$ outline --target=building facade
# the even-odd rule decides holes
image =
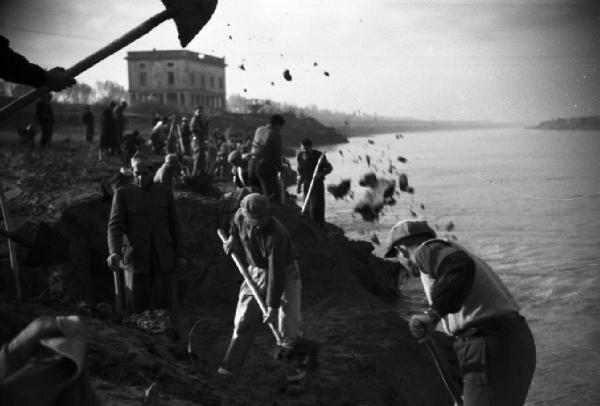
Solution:
[[[127,53],[129,90],[129,99],[132,104],[150,101],[173,105],[182,110],[189,111],[196,105],[202,105],[207,113],[225,111],[226,103],[225,60],[211,55],[204,55],[188,50],[154,50],[152,51],[132,51]]]

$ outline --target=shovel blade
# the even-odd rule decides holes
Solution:
[[[185,48],[207,23],[213,15],[217,5],[217,0],[161,0],[167,10],[171,11],[179,35],[180,45]]]

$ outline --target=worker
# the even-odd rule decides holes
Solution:
[[[262,319],[264,324],[273,324],[283,338],[279,345],[292,348],[296,340],[302,338],[301,319],[301,283],[296,250],[286,229],[280,221],[270,215],[268,198],[260,194],[254,193],[244,198],[231,223],[229,239],[224,242],[223,247],[227,254],[236,253],[249,264],[248,272],[268,307],[268,313]],[[234,321],[234,331],[225,357],[217,373],[224,378],[234,378],[238,376],[261,320],[261,310],[246,281],[241,286]]]
[[[518,305],[503,282],[487,263],[455,242],[436,238],[436,234],[427,222],[418,220],[402,220],[391,229],[388,247],[385,256],[390,257],[395,256],[406,269],[420,275],[429,306],[422,314],[415,314],[410,319],[409,328],[415,338],[422,339],[428,336],[440,322],[445,332],[455,338],[454,347],[459,363],[463,385],[462,397],[465,406],[485,406],[489,405],[520,406],[524,404],[532,379],[536,362],[536,353],[534,340],[527,322],[520,314]]]
[[[37,102],[35,108],[35,123],[40,129],[41,133],[40,146],[45,147],[50,146],[52,141],[54,122],[55,122],[53,110],[51,103],[52,95],[51,93],[45,93]]]
[[[321,152],[312,148],[312,140],[306,137],[300,144],[300,150],[297,156],[297,170],[298,174],[297,181],[297,190],[298,194],[303,192],[305,202],[307,200],[309,189],[311,194],[308,203],[308,211],[310,218],[317,223],[320,227],[324,227],[325,223],[325,189],[324,182],[325,176],[332,172],[332,166]],[[315,169],[320,158],[323,157],[318,170],[315,175]]]
[[[275,114],[271,116],[269,125],[258,127],[255,132],[248,166],[249,178],[252,187],[260,188],[262,194],[272,201],[277,203],[281,203],[282,195],[278,181],[278,174],[281,170],[282,162],[282,146],[281,131],[286,122],[280,114]]]

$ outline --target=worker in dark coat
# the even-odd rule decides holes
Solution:
[[[420,276],[429,307],[422,313],[410,317],[409,328],[414,337],[419,340],[427,338],[439,323],[446,334],[454,338],[454,346],[463,382],[462,401],[465,406],[522,406],[525,402],[535,369],[536,361],[536,350],[533,336],[526,320],[520,313],[520,308],[510,292],[499,277],[487,263],[455,242],[436,238],[436,234],[426,221],[402,220],[391,229],[386,257],[396,257],[405,268]]]
[[[100,150],[105,152],[108,155],[114,155],[117,151],[114,145],[117,143],[116,134],[116,124],[113,111],[116,106],[116,102],[111,101],[109,105],[103,110],[101,118]]]
[[[29,62],[26,58],[12,50],[9,46],[9,40],[0,35],[0,66],[0,77],[5,80],[38,88],[44,86],[48,87],[52,91],[60,91],[67,87],[72,86],[75,82],[74,77],[63,68],[57,67],[50,70],[43,69],[37,65]]]
[[[187,117],[183,117],[181,122],[180,127],[181,140],[183,144],[183,154],[191,156],[191,143],[192,133],[190,128],[189,121]]]
[[[303,192],[304,196],[304,200],[306,200],[317,164],[322,155],[323,157],[313,183],[310,199],[308,202],[308,211],[309,215],[319,226],[323,227],[325,223],[325,193],[324,180],[325,176],[332,172],[332,166],[321,152],[312,148],[312,141],[307,138],[302,141],[300,146],[301,150],[297,155],[297,169],[298,173],[297,184],[297,193]]]
[[[127,102],[122,101],[114,108],[113,112],[115,120],[115,124],[117,139],[120,145],[123,141],[124,132],[126,127],[127,119],[125,116],[125,111],[128,106]]]
[[[35,122],[40,129],[41,135],[40,145],[43,147],[50,146],[52,140],[54,123],[55,123],[53,109],[51,103],[52,96],[51,93],[45,93],[36,104],[35,113]]]
[[[209,122],[204,115],[203,106],[200,105],[195,107],[193,116],[190,122],[190,128],[192,135],[192,149],[194,160],[193,171],[193,175],[197,175],[202,172],[206,172],[206,144],[209,128]]]
[[[151,164],[146,157],[138,153],[131,160],[135,184],[119,188],[115,191],[108,226],[108,240],[109,256],[107,261],[110,268],[116,270],[120,267],[124,267],[125,293],[125,305],[128,313],[138,313],[151,309],[171,309],[171,322],[177,327],[176,284],[176,272],[185,265],[181,227],[179,222],[173,194],[170,187],[152,182]]]
[[[89,105],[86,107],[81,119],[83,124],[84,124],[86,132],[85,135],[86,142],[90,143],[93,141],[94,133],[94,117]]]
[[[284,118],[278,114],[271,116],[269,125],[257,127],[254,137],[248,166],[249,178],[252,187],[260,188],[262,194],[274,202],[281,203],[282,195],[278,179],[278,174],[281,170],[282,164],[282,147],[281,130],[285,123]]]

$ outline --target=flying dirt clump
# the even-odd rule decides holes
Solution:
[[[360,178],[359,185],[368,189],[365,194],[354,208],[354,212],[359,213],[362,217],[364,221],[372,222],[379,219],[380,214],[384,207],[394,205],[396,202],[393,197],[395,190],[395,181],[381,178],[377,178],[376,173],[370,172]]]
[[[292,81],[292,76],[288,68],[283,72],[283,76],[286,81]]]
[[[351,179],[344,179],[338,184],[331,184],[327,186],[327,191],[334,196],[335,199],[343,199],[350,191],[351,183]]]

